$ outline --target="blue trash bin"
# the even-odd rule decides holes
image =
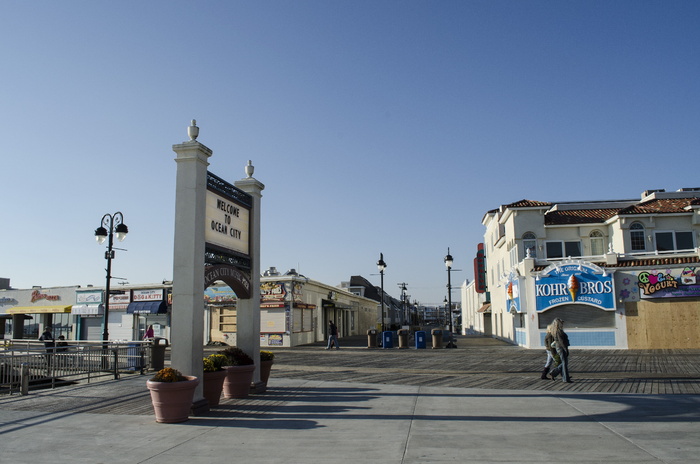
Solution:
[[[426,347],[426,335],[425,331],[416,331],[415,334],[415,345],[416,349],[425,349]]]
[[[382,336],[383,348],[393,348],[393,332],[389,331],[383,331]]]

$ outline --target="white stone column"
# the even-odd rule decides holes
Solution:
[[[247,178],[234,182],[236,187],[252,196],[252,206],[251,221],[249,233],[250,241],[249,250],[251,258],[251,294],[250,299],[237,299],[237,346],[247,353],[254,359],[256,367],[253,381],[257,388],[260,384],[260,276],[260,248],[261,226],[261,203],[263,184],[252,177],[254,169],[250,160],[246,168]]]
[[[173,267],[172,307],[171,328],[171,366],[184,374],[196,376],[201,380],[194,397],[195,410],[204,400],[202,392],[203,363],[204,293],[205,237],[205,220],[208,158],[212,155],[212,151],[204,145],[196,141],[197,124],[193,120],[188,132],[192,140],[172,146],[177,155],[176,200]]]

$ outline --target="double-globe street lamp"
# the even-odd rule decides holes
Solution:
[[[120,242],[124,240],[128,232],[128,228],[123,221],[123,215],[120,211],[112,215],[106,214],[102,217],[101,226],[95,230],[95,236],[98,244],[102,244],[108,239],[107,251],[105,253],[105,259],[107,260],[106,277],[106,284],[104,302],[103,326],[102,341],[108,341],[108,328],[109,306],[111,275],[111,262],[115,255],[113,247],[113,239],[115,235]]]
[[[445,264],[447,269],[448,277],[447,290],[447,299],[449,323],[450,338],[448,344],[445,346],[448,348],[454,348],[456,347],[453,341],[453,321],[452,314],[451,291],[451,273],[453,262],[453,258],[450,253],[449,246],[448,248],[448,252],[444,259]]]
[[[380,273],[380,277],[381,293],[380,297],[381,299],[381,315],[382,339],[383,337],[383,333],[385,330],[385,325],[384,302],[384,291],[383,287],[384,275],[384,271],[387,266],[383,259],[383,253],[380,253],[380,258],[377,262],[377,266]]]

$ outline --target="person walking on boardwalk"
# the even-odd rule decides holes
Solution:
[[[550,378],[547,375],[552,367],[556,367],[555,361],[556,351],[551,345],[554,340],[554,336],[552,331],[553,323],[550,323],[546,329],[546,334],[544,340],[544,344],[546,351],[547,358],[545,363],[544,368],[541,374],[541,379],[546,380]]]
[[[552,324],[552,328],[553,340],[550,344],[556,351],[561,361],[560,365],[551,371],[552,380],[555,380],[556,376],[560,374],[562,375],[562,381],[568,383],[572,383],[569,370],[568,358],[569,354],[569,340],[567,334],[563,331],[564,321],[556,317]]]
[[[45,346],[46,353],[46,357],[47,365],[51,365],[52,356],[55,351],[55,340],[52,334],[51,330],[51,326],[47,325],[43,333],[38,339],[43,342]]]
[[[329,321],[328,344],[326,349],[329,350],[334,343],[337,350],[339,347],[337,335],[338,335],[337,328],[333,322],[334,321]]]

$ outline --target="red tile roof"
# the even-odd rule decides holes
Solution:
[[[690,205],[698,204],[698,198],[679,198],[677,199],[655,199],[637,204],[620,210],[619,215],[645,214],[650,214],[688,212],[684,208]]]
[[[545,216],[545,225],[555,225],[597,223],[603,223],[617,214],[619,210],[615,208],[608,208],[606,209],[592,209],[570,210],[558,210],[549,212]]]
[[[517,202],[506,205],[507,208],[526,207],[539,207],[552,206],[552,203],[524,199]]]
[[[595,262],[591,263],[603,268],[644,267],[649,268],[658,266],[675,265],[696,264],[700,264],[700,258],[696,256],[682,257],[672,257],[661,257],[646,259],[621,260],[616,264],[607,264],[604,262]],[[536,265],[533,269],[536,273],[545,269],[550,265]]]
[[[592,224],[600,224],[617,215],[654,214],[681,213],[689,212],[684,208],[700,205],[700,198],[691,198],[655,199],[622,208],[577,209],[549,211],[545,216],[545,225]],[[504,206],[508,208],[547,207],[555,204],[524,199]]]

